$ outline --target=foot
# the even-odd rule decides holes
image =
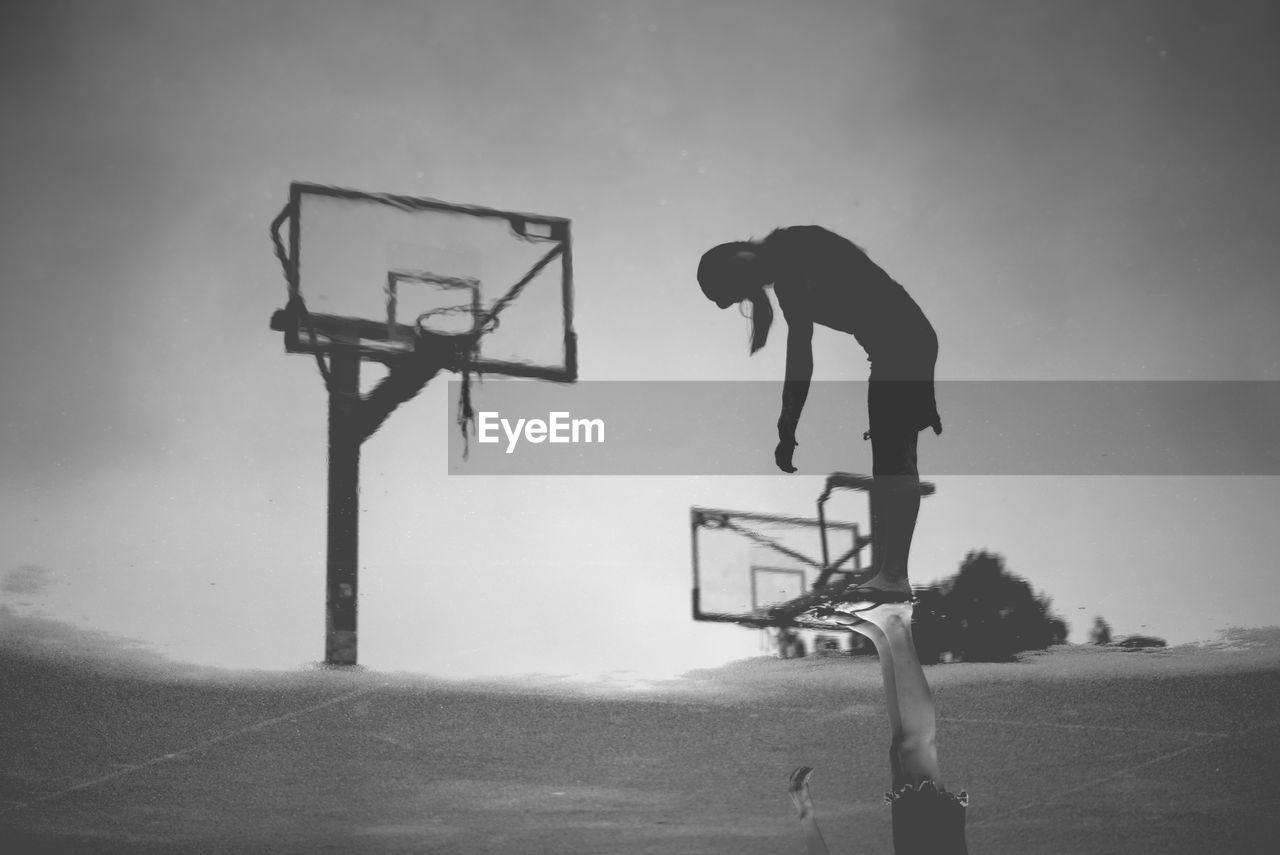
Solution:
[[[915,600],[914,594],[909,584],[905,580],[889,582],[885,582],[878,579],[873,579],[846,589],[833,598],[832,605],[836,611],[847,614],[857,615],[880,606],[895,604],[912,604]]]
[[[867,613],[885,605],[914,603],[914,594],[907,580],[887,580],[878,574],[849,582],[843,589],[838,588],[811,592],[787,604],[787,609],[800,609],[793,613],[798,620],[822,624],[833,628],[852,627],[864,622]]]
[[[851,604],[859,610],[852,614],[864,624],[869,624],[875,627],[885,635],[905,629],[909,631],[912,623],[915,599],[907,599],[893,602],[868,603],[864,602]]]
[[[813,811],[813,807],[807,784],[813,772],[813,768],[801,766],[794,770],[789,781],[789,794],[798,813],[802,818],[811,815]]]
[[[810,767],[799,767],[792,773],[789,785],[789,793],[799,815],[806,842],[806,855],[831,855],[822,835],[815,816],[808,788],[808,783],[813,771]]]
[[[839,629],[855,627],[866,622],[856,614],[840,612],[836,604],[824,604],[812,608],[799,615],[797,619],[810,626],[806,628],[824,628]]]
[[[775,617],[782,614],[798,614],[811,610],[816,606],[828,605],[832,598],[829,590],[809,591],[794,599],[783,604],[759,610],[763,614],[770,617]]]
[[[866,569],[860,574],[856,576],[851,576],[846,584],[846,590],[861,589],[865,588],[886,591],[895,591],[910,592],[912,589],[910,581],[906,574],[888,574],[882,568],[872,567]]]

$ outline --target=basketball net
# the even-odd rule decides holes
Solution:
[[[424,313],[418,317],[416,324],[418,333],[415,348],[416,352],[428,354],[428,358],[459,374],[461,383],[456,421],[463,438],[463,459],[469,459],[469,436],[475,426],[476,418],[471,399],[471,377],[474,372],[470,368],[478,355],[480,337],[489,330],[480,328],[481,318],[468,304],[440,308]],[[438,322],[441,316],[457,315],[464,313],[472,314],[476,318],[473,330],[462,332],[445,331],[432,328],[431,324]]]

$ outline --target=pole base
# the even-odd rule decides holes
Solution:
[[[326,642],[326,657],[325,661],[327,665],[357,665],[357,637],[355,631],[330,630],[327,635]]]

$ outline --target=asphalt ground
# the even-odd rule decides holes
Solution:
[[[805,847],[786,791],[788,775],[799,764],[817,768],[811,792],[832,853],[891,853],[889,813],[881,798],[887,782],[887,726],[874,659],[750,660],[664,684],[601,686],[551,678],[492,683],[462,683],[352,670],[246,674],[166,667],[162,662],[67,656],[5,644],[0,651],[0,852],[169,853],[175,852],[540,853],[802,853]],[[1271,853],[1280,837],[1280,658],[1275,649],[1220,647],[1127,653],[1068,647],[1005,665],[954,664],[928,668],[939,707],[941,760],[948,787],[969,791],[968,837],[971,853]]]

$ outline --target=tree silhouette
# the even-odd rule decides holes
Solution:
[[[1034,592],[1026,580],[1008,571],[1001,556],[983,551],[970,551],[954,577],[916,593],[920,601],[913,629],[919,656],[923,662],[938,662],[943,652],[950,652],[968,661],[1009,661],[1018,653],[1065,642],[1068,632],[1067,623],[1051,612],[1051,600]]]
[[[1106,645],[1112,642],[1112,631],[1110,625],[1099,615],[1095,620],[1093,628],[1090,634],[1090,640],[1092,644],[1099,645]]]

